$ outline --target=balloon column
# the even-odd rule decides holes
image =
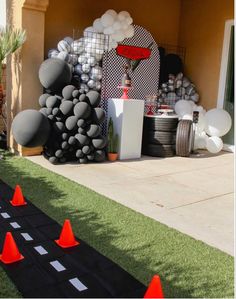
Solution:
[[[175,105],[175,112],[178,114],[180,119],[192,119],[192,115],[193,111],[199,111],[199,120],[196,126],[194,145],[194,149],[206,149],[210,152],[215,154],[221,151],[223,147],[223,142],[221,137],[228,133],[231,127],[232,123],[231,117],[228,112],[223,109],[219,108],[215,108],[207,111],[201,106],[197,106],[194,102],[187,100],[178,100]]]

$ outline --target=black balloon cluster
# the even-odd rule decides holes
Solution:
[[[40,112],[46,116],[52,123],[52,127],[50,136],[44,147],[44,155],[52,163],[63,163],[69,160],[76,160],[80,163],[84,163],[91,161],[102,162],[105,158],[105,153],[104,149],[106,145],[106,138],[101,135],[101,124],[105,118],[105,113],[103,109],[98,106],[100,102],[100,94],[96,91],[90,91],[86,94],[80,94],[78,89],[77,89],[72,85],[66,85],[62,91],[62,96],[54,95],[47,93],[40,96],[39,101],[41,107]]]
[[[83,93],[75,86],[70,84],[72,77],[72,71],[69,65],[64,61],[55,58],[51,58],[43,62],[39,70],[39,78],[46,91],[39,98],[40,110],[26,110],[19,113],[14,119],[12,125],[12,130],[15,140],[20,144],[27,147],[44,146],[43,154],[53,164],[74,160],[80,163],[86,163],[89,161],[101,162],[105,160],[105,156],[106,138],[101,135],[101,125],[105,118],[105,111],[99,107],[101,97],[99,91],[91,90],[87,93]]]

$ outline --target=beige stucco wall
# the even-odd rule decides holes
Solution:
[[[180,21],[179,40],[179,44],[186,48],[185,71],[196,85],[201,97],[201,103],[206,109],[216,107],[217,103],[218,88],[219,82],[220,68],[223,42],[225,21],[234,17],[234,0],[182,0]]]
[[[179,22],[181,1],[179,0],[128,0],[101,0],[97,1],[63,0],[50,0],[49,6],[46,13],[45,22],[45,54],[51,48],[55,46],[60,39],[67,35],[73,35],[73,28],[81,34],[84,28],[91,26],[94,20],[99,17],[108,9],[114,9],[117,11],[127,10],[134,19],[134,23],[142,26],[149,30],[158,43],[164,43],[176,45],[178,41]]]

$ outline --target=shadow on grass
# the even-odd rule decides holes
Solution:
[[[32,170],[27,167],[32,163],[26,160],[26,168],[19,168],[20,164],[16,165],[12,161],[22,158],[16,158],[8,153],[4,152],[4,159],[0,160],[0,178],[13,187],[17,184],[21,185],[27,198],[43,211],[62,225],[66,217],[71,220],[75,234],[97,250],[118,264],[136,278],[147,285],[155,273],[160,275],[164,292],[166,298],[186,298],[199,297],[200,292],[205,297],[210,294],[209,290],[221,290],[222,284],[225,285],[225,281],[220,282],[220,276],[217,281],[205,279],[200,279],[202,274],[197,264],[186,269],[186,265],[178,265],[173,260],[169,250],[161,260],[160,260],[152,242],[138,243],[140,237],[132,236],[131,240],[137,240],[136,244],[129,244],[129,237],[124,231],[122,232],[105,217],[101,218],[99,213],[95,207],[98,198],[105,198],[86,188],[54,174],[46,170],[41,170],[39,166],[32,165]],[[94,197],[94,204],[83,205],[82,203],[88,195]],[[120,215],[120,220],[117,208],[116,220],[114,217],[114,223],[123,219],[126,215]],[[63,192],[64,188],[69,182],[74,189]],[[67,201],[71,191],[72,197],[70,204]],[[117,244],[117,239],[121,239],[125,243]],[[133,225],[132,218],[129,218],[129,225]],[[122,213],[130,209],[123,207]],[[73,192],[77,192],[78,202]],[[231,291],[224,296],[232,296]],[[149,252],[148,256],[142,253],[145,252]],[[118,209],[120,204],[116,204]],[[157,261],[153,255],[157,256]]]

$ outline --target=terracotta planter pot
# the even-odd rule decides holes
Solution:
[[[118,157],[118,153],[108,153],[108,160],[111,161],[116,161]]]

